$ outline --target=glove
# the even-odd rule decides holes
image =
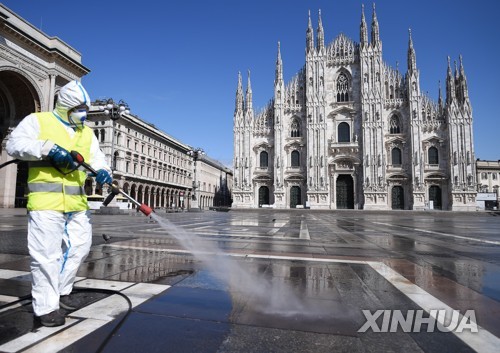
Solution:
[[[96,175],[95,178],[96,182],[101,185],[106,184],[111,184],[112,180],[112,178],[108,172],[104,169],[99,169],[101,170],[98,170]]]
[[[56,144],[54,144],[53,148],[49,151],[48,156],[49,159],[59,168],[71,169],[75,168],[75,166],[73,158],[70,153],[65,149]]]

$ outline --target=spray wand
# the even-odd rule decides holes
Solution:
[[[149,206],[143,203],[141,204],[126,193],[120,188],[116,184],[108,183],[111,188],[111,192],[103,202],[103,205],[106,206],[109,204],[116,195],[121,194],[131,202],[138,207],[138,210],[141,211],[144,215],[148,216],[154,211]],[[97,170],[96,172],[90,165],[85,162],[83,157],[78,151],[71,151],[71,155],[76,162],[95,175],[97,175]]]

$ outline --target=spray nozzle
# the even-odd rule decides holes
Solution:
[[[152,208],[147,205],[143,203],[144,204],[141,204],[138,210],[142,212],[144,215],[148,216],[153,212]]]

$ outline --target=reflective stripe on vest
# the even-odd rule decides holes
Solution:
[[[63,192],[63,184],[51,183],[29,183],[28,188],[30,192],[54,192],[59,193]],[[84,195],[85,193],[83,186],[79,186],[65,185],[64,188],[64,194],[69,195]]]

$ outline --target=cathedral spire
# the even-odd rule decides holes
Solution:
[[[441,82],[439,79],[438,86],[438,104],[439,112],[441,113],[443,109],[443,103],[441,87]]]
[[[275,79],[275,86],[283,82],[283,66],[281,56],[280,47],[280,43],[278,40],[278,50],[276,62]]]
[[[324,48],[324,33],[321,16],[321,10],[319,10],[319,16],[317,32],[317,48],[318,52],[321,52]]]
[[[238,112],[242,112],[243,110],[243,100],[244,102],[242,83],[242,79],[241,72],[238,72],[238,84],[236,94],[235,110],[235,114]]]
[[[314,44],[313,31],[311,19],[310,11],[309,9],[308,16],[308,27],[306,33],[306,53],[308,53],[312,52],[314,48]]]
[[[380,45],[380,39],[379,26],[376,14],[375,5],[375,3],[373,3],[373,11],[371,29],[371,43],[373,47],[376,47]]]
[[[452,103],[455,98],[455,88],[454,79],[450,63],[450,58],[448,55],[447,79],[446,80],[446,104],[448,105]]]
[[[248,79],[246,93],[246,111],[252,111],[253,107],[252,100],[252,93],[250,75],[250,70],[248,70]]]
[[[459,71],[458,68],[457,62],[458,61],[454,60],[454,72],[455,78],[454,76],[455,84],[455,96],[457,100],[457,101],[461,103],[463,100],[462,93],[460,89]]]
[[[367,24],[366,23],[364,11],[364,6],[362,3],[362,13],[360,29],[360,43],[362,48],[366,47],[368,44]]]
[[[461,92],[462,96],[465,99],[463,100],[468,99],[468,90],[467,81],[464,68],[463,65],[463,59],[461,54],[460,53],[459,59],[460,63],[460,67],[459,78]]]
[[[409,29],[409,35],[408,54],[408,64],[407,62],[408,67],[408,71],[409,73],[414,72],[417,70],[416,63],[416,56],[415,51],[413,45],[412,37],[411,33],[411,29]]]

